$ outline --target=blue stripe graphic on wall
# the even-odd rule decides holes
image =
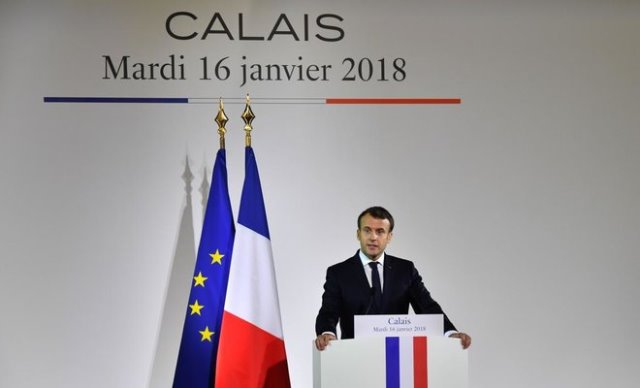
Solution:
[[[189,103],[188,98],[173,98],[151,97],[44,97],[44,102],[47,103],[140,103],[185,104]]]
[[[400,366],[399,343],[399,337],[387,337],[386,340],[385,352],[386,354],[386,388],[400,388]]]

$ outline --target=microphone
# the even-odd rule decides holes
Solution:
[[[375,295],[375,288],[373,287],[370,288],[370,292],[369,301],[367,307],[364,313],[364,315],[368,315],[372,307],[374,301]]]

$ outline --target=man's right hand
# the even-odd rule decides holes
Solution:
[[[337,339],[335,335],[330,333],[325,333],[317,336],[315,343],[316,348],[321,351],[325,349],[329,344],[330,341],[335,340]]]

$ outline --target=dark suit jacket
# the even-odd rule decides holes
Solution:
[[[339,322],[342,339],[354,338],[354,315],[366,314],[371,303],[372,293],[358,251],[354,256],[342,262],[328,268],[325,282],[321,308],[316,319],[316,335],[326,332],[332,332],[337,334],[336,327]],[[423,284],[422,279],[412,262],[407,260],[391,256],[387,254],[384,261],[384,275],[382,302],[382,314],[408,314],[410,304],[416,314],[444,314],[444,331],[457,330]]]

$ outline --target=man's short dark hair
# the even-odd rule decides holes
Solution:
[[[379,219],[384,219],[388,220],[390,224],[390,228],[389,232],[392,232],[394,228],[394,220],[392,215],[385,208],[378,206],[374,206],[365,210],[359,215],[357,223],[358,223],[358,229],[360,229],[360,224],[362,217],[368,214],[374,218]]]

